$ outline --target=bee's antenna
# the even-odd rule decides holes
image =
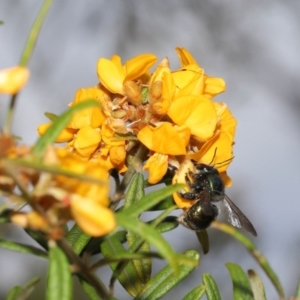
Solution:
[[[217,146],[214,151],[214,154],[212,159],[210,163],[208,164],[211,165],[214,160],[215,156],[216,156],[217,148]]]

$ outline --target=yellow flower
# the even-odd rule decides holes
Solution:
[[[139,78],[146,73],[149,69],[156,61],[156,57],[152,54],[143,54],[134,57],[126,62],[124,66],[122,66],[121,59],[118,55],[113,55],[111,60],[103,58],[100,58],[97,65],[97,73],[101,84],[108,90],[113,93],[124,95],[126,95],[124,84],[128,81],[132,81]]]
[[[14,94],[18,93],[20,89],[22,89],[26,84],[28,80],[29,76],[29,71],[26,67],[16,66],[11,68],[7,69],[0,70],[0,93],[9,94],[13,95]]]

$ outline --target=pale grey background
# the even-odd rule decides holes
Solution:
[[[31,76],[29,84],[19,97],[14,133],[23,137],[28,144],[36,140],[36,127],[46,120],[43,111],[62,112],[72,99],[76,89],[97,83],[96,64],[99,57],[109,57],[116,52],[126,60],[139,53],[151,52],[161,58],[168,56],[174,69],[179,66],[174,47],[183,46],[190,50],[209,75],[223,77],[227,83],[227,92],[215,99],[226,102],[239,122],[236,136],[235,157],[229,171],[235,185],[226,192],[252,221],[258,232],[258,237],[253,239],[259,248],[267,257],[282,281],[287,296],[293,296],[300,275],[299,266],[300,235],[299,230],[299,156],[300,60],[300,4],[299,0],[245,1],[238,0],[182,1],[175,0],[155,1],[114,0],[108,1],[55,1],[47,18],[30,64]],[[210,229],[211,252],[202,259],[201,266],[165,299],[181,299],[188,291],[201,282],[201,273],[210,272],[215,278],[225,299],[232,299],[231,284],[225,262],[237,262],[245,269],[254,268],[262,277],[266,285],[268,299],[277,299],[276,293],[257,264],[242,246],[228,236]],[[0,19],[6,23],[0,27],[0,69],[17,63],[28,33],[42,1],[0,0]],[[42,260],[0,249],[0,298],[2,299],[12,283],[25,284],[31,277],[45,273],[46,263]],[[194,233],[183,228],[179,228],[166,236],[178,251],[199,247]],[[22,232],[9,225],[1,226],[3,236],[16,240],[23,238]],[[8,98],[1,96],[0,100],[1,124]],[[117,288],[116,297],[127,300],[121,288]],[[85,299],[79,290],[73,299]],[[161,261],[155,261],[155,267],[161,267]],[[39,299],[38,292],[31,299]],[[107,281],[109,276],[105,269]]]

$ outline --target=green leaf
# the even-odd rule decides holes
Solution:
[[[65,111],[63,114],[56,118],[52,125],[50,126],[43,136],[40,137],[36,143],[33,149],[33,153],[37,155],[40,159],[41,158],[48,145],[54,143],[57,137],[68,124],[71,119],[73,114],[78,111],[90,107],[99,105],[98,101],[92,100],[89,100],[79,103]]]
[[[201,245],[202,249],[205,255],[206,254],[209,252],[209,238],[206,230],[200,230],[202,231],[198,231],[197,230],[196,235]]]
[[[91,239],[91,236],[90,236],[82,231],[77,224],[74,224],[74,225],[71,229],[66,236],[66,238],[69,243],[72,247],[74,251],[77,255],[80,255],[83,250],[87,245]]]
[[[36,277],[35,277],[28,282],[24,288],[20,286],[16,286],[11,289],[8,294],[6,298],[6,300],[24,300],[28,298],[29,296],[34,290],[37,284],[40,280],[40,278]]]
[[[264,286],[262,281],[258,274],[253,270],[248,270],[248,274],[254,297],[255,300],[266,300],[266,298]]]
[[[187,294],[182,300],[197,300],[202,298],[202,297],[205,293],[205,287],[204,285],[200,285],[196,287]]]
[[[179,225],[177,221],[177,217],[175,216],[168,216],[159,224],[156,227],[159,232],[162,233],[170,231],[174,229]]]
[[[44,114],[49,120],[53,122],[53,121],[57,119],[58,116],[56,114],[49,112],[45,112]]]
[[[147,241],[152,245],[156,247],[157,251],[166,259],[167,259],[171,266],[177,271],[178,266],[178,262],[176,258],[176,254],[173,250],[171,246],[166,242],[157,230],[139,220],[126,215],[123,213],[127,211],[125,210],[120,213],[116,213],[115,217],[118,225],[123,227],[128,230],[138,235]]]
[[[264,255],[259,251],[258,251],[256,247],[251,240],[241,233],[239,230],[232,226],[222,222],[214,221],[210,226],[218,229],[228,234],[229,234],[239,241],[251,254],[254,258],[260,265],[275,287],[281,299],[285,299],[284,292],[281,284],[276,274],[272,268]]]
[[[134,205],[140,200],[144,197],[145,193],[143,184],[144,180],[142,173],[136,173],[133,178],[131,182],[125,197],[124,208],[125,209]],[[151,258],[146,258],[143,260],[133,260],[132,262],[139,276],[142,283],[146,283],[150,279],[152,267]],[[129,247],[133,245],[136,240],[139,239],[139,236],[129,230],[126,236]],[[142,252],[150,252],[150,244],[147,242],[143,242],[137,251]]]
[[[230,263],[226,263],[226,267],[227,267],[230,273],[231,279],[232,277],[233,287],[233,292],[234,300],[254,300],[253,295],[249,281],[247,276],[242,269],[238,264]]]
[[[139,276],[132,262],[130,260],[126,265],[119,274],[117,278],[121,284],[131,296],[135,297],[142,289],[142,284],[140,280]],[[105,240],[101,245],[101,251],[104,257],[109,259],[111,257],[116,256],[120,256],[127,253],[126,249],[123,246],[118,239],[113,236]],[[118,263],[116,262],[114,263],[110,263],[110,266],[113,271],[117,271]]]
[[[204,275],[203,273],[202,279],[205,286],[206,296],[207,294],[207,300],[221,300],[221,297],[219,292],[218,287],[215,281],[211,275],[207,273],[205,273]]]
[[[122,209],[126,209],[130,207],[137,202],[143,198],[145,194],[143,184],[144,181],[143,174],[138,172],[133,177],[128,189],[126,193],[124,204],[124,208]]]
[[[137,300],[159,299],[166,294],[181,281],[191,273],[195,268],[195,266],[193,267],[182,264],[179,267],[178,274],[175,274],[173,268],[170,266],[166,266],[153,277],[152,277],[144,287],[143,291],[134,299]],[[190,250],[184,254],[187,258],[197,260],[199,264],[200,258],[199,253],[194,250]]]
[[[87,282],[80,278],[80,282],[83,288],[83,289],[89,298],[91,300],[100,300],[104,299],[113,300],[118,300],[115,297],[103,298],[100,297],[96,291],[94,287]]]
[[[145,196],[138,202],[133,206],[129,208],[125,209],[118,213],[118,214],[122,214],[127,216],[128,217],[137,217],[143,212],[148,210],[152,207],[160,202],[167,197],[171,195],[176,191],[183,187],[183,185],[181,184],[177,184],[175,185],[169,186],[157,191],[152,192]]]
[[[158,204],[149,209],[149,211],[155,211],[168,209],[170,207],[176,205],[176,204],[172,196],[168,196],[170,197],[167,197],[162,201]]]
[[[80,278],[80,282],[83,289],[88,296],[90,300],[102,300],[100,296],[97,293],[93,286],[86,282],[85,280],[81,279]]]
[[[58,247],[54,241],[49,241],[49,261],[48,278],[46,294],[46,300],[72,300],[72,283],[71,272],[68,260],[65,254],[62,249]]]
[[[44,251],[33,246],[19,243],[0,239],[0,247],[10,250],[16,251],[22,253],[29,254],[37,256],[48,259],[48,253]]]

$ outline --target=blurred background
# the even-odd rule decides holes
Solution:
[[[36,127],[47,120],[42,113],[50,111],[58,114],[66,109],[78,88],[91,86],[97,83],[96,64],[100,57],[109,57],[113,54],[119,54],[124,61],[140,53],[153,53],[161,60],[166,56],[170,59],[172,69],[180,67],[174,48],[178,46],[188,48],[208,75],[225,78],[228,90],[214,100],[226,102],[238,121],[238,125],[234,150],[235,158],[229,169],[234,185],[226,191],[230,197],[252,221],[258,233],[258,238],[250,237],[265,255],[281,280],[287,296],[293,296],[300,276],[299,261],[300,238],[299,195],[299,174],[300,158],[299,154],[300,142],[299,134],[300,124],[300,58],[300,4],[299,0],[247,1],[232,0],[186,1],[173,0],[157,1],[112,0],[108,1],[91,0],[87,1],[55,1],[45,22],[30,64],[31,75],[30,82],[20,95],[15,117],[14,132],[27,143],[33,143],[37,137]],[[278,299],[276,292],[258,265],[240,244],[228,236],[213,229],[209,229],[211,248],[209,254],[203,256],[200,267],[164,299],[180,299],[190,290],[202,281],[201,274],[211,272],[219,286],[224,299],[232,299],[232,285],[225,263],[232,262],[240,264],[244,270],[255,269],[264,281],[268,299]],[[30,29],[42,2],[38,1],[2,0],[0,4],[0,19],[5,23],[0,28],[0,69],[17,64]],[[0,249],[0,299],[4,298],[12,284],[24,285],[32,276],[40,276],[44,278],[39,290],[33,294],[32,299],[38,299],[45,283],[46,261]],[[180,227],[165,236],[177,250],[200,249],[196,236],[192,231]],[[0,235],[12,240],[30,242],[14,225],[0,225]],[[1,127],[9,97],[0,96]],[[117,285],[115,297],[123,300],[127,299],[121,287]],[[108,283],[110,272],[107,268],[99,270]],[[73,299],[85,299],[84,293],[79,289]],[[154,271],[161,268],[161,261],[154,261]]]

